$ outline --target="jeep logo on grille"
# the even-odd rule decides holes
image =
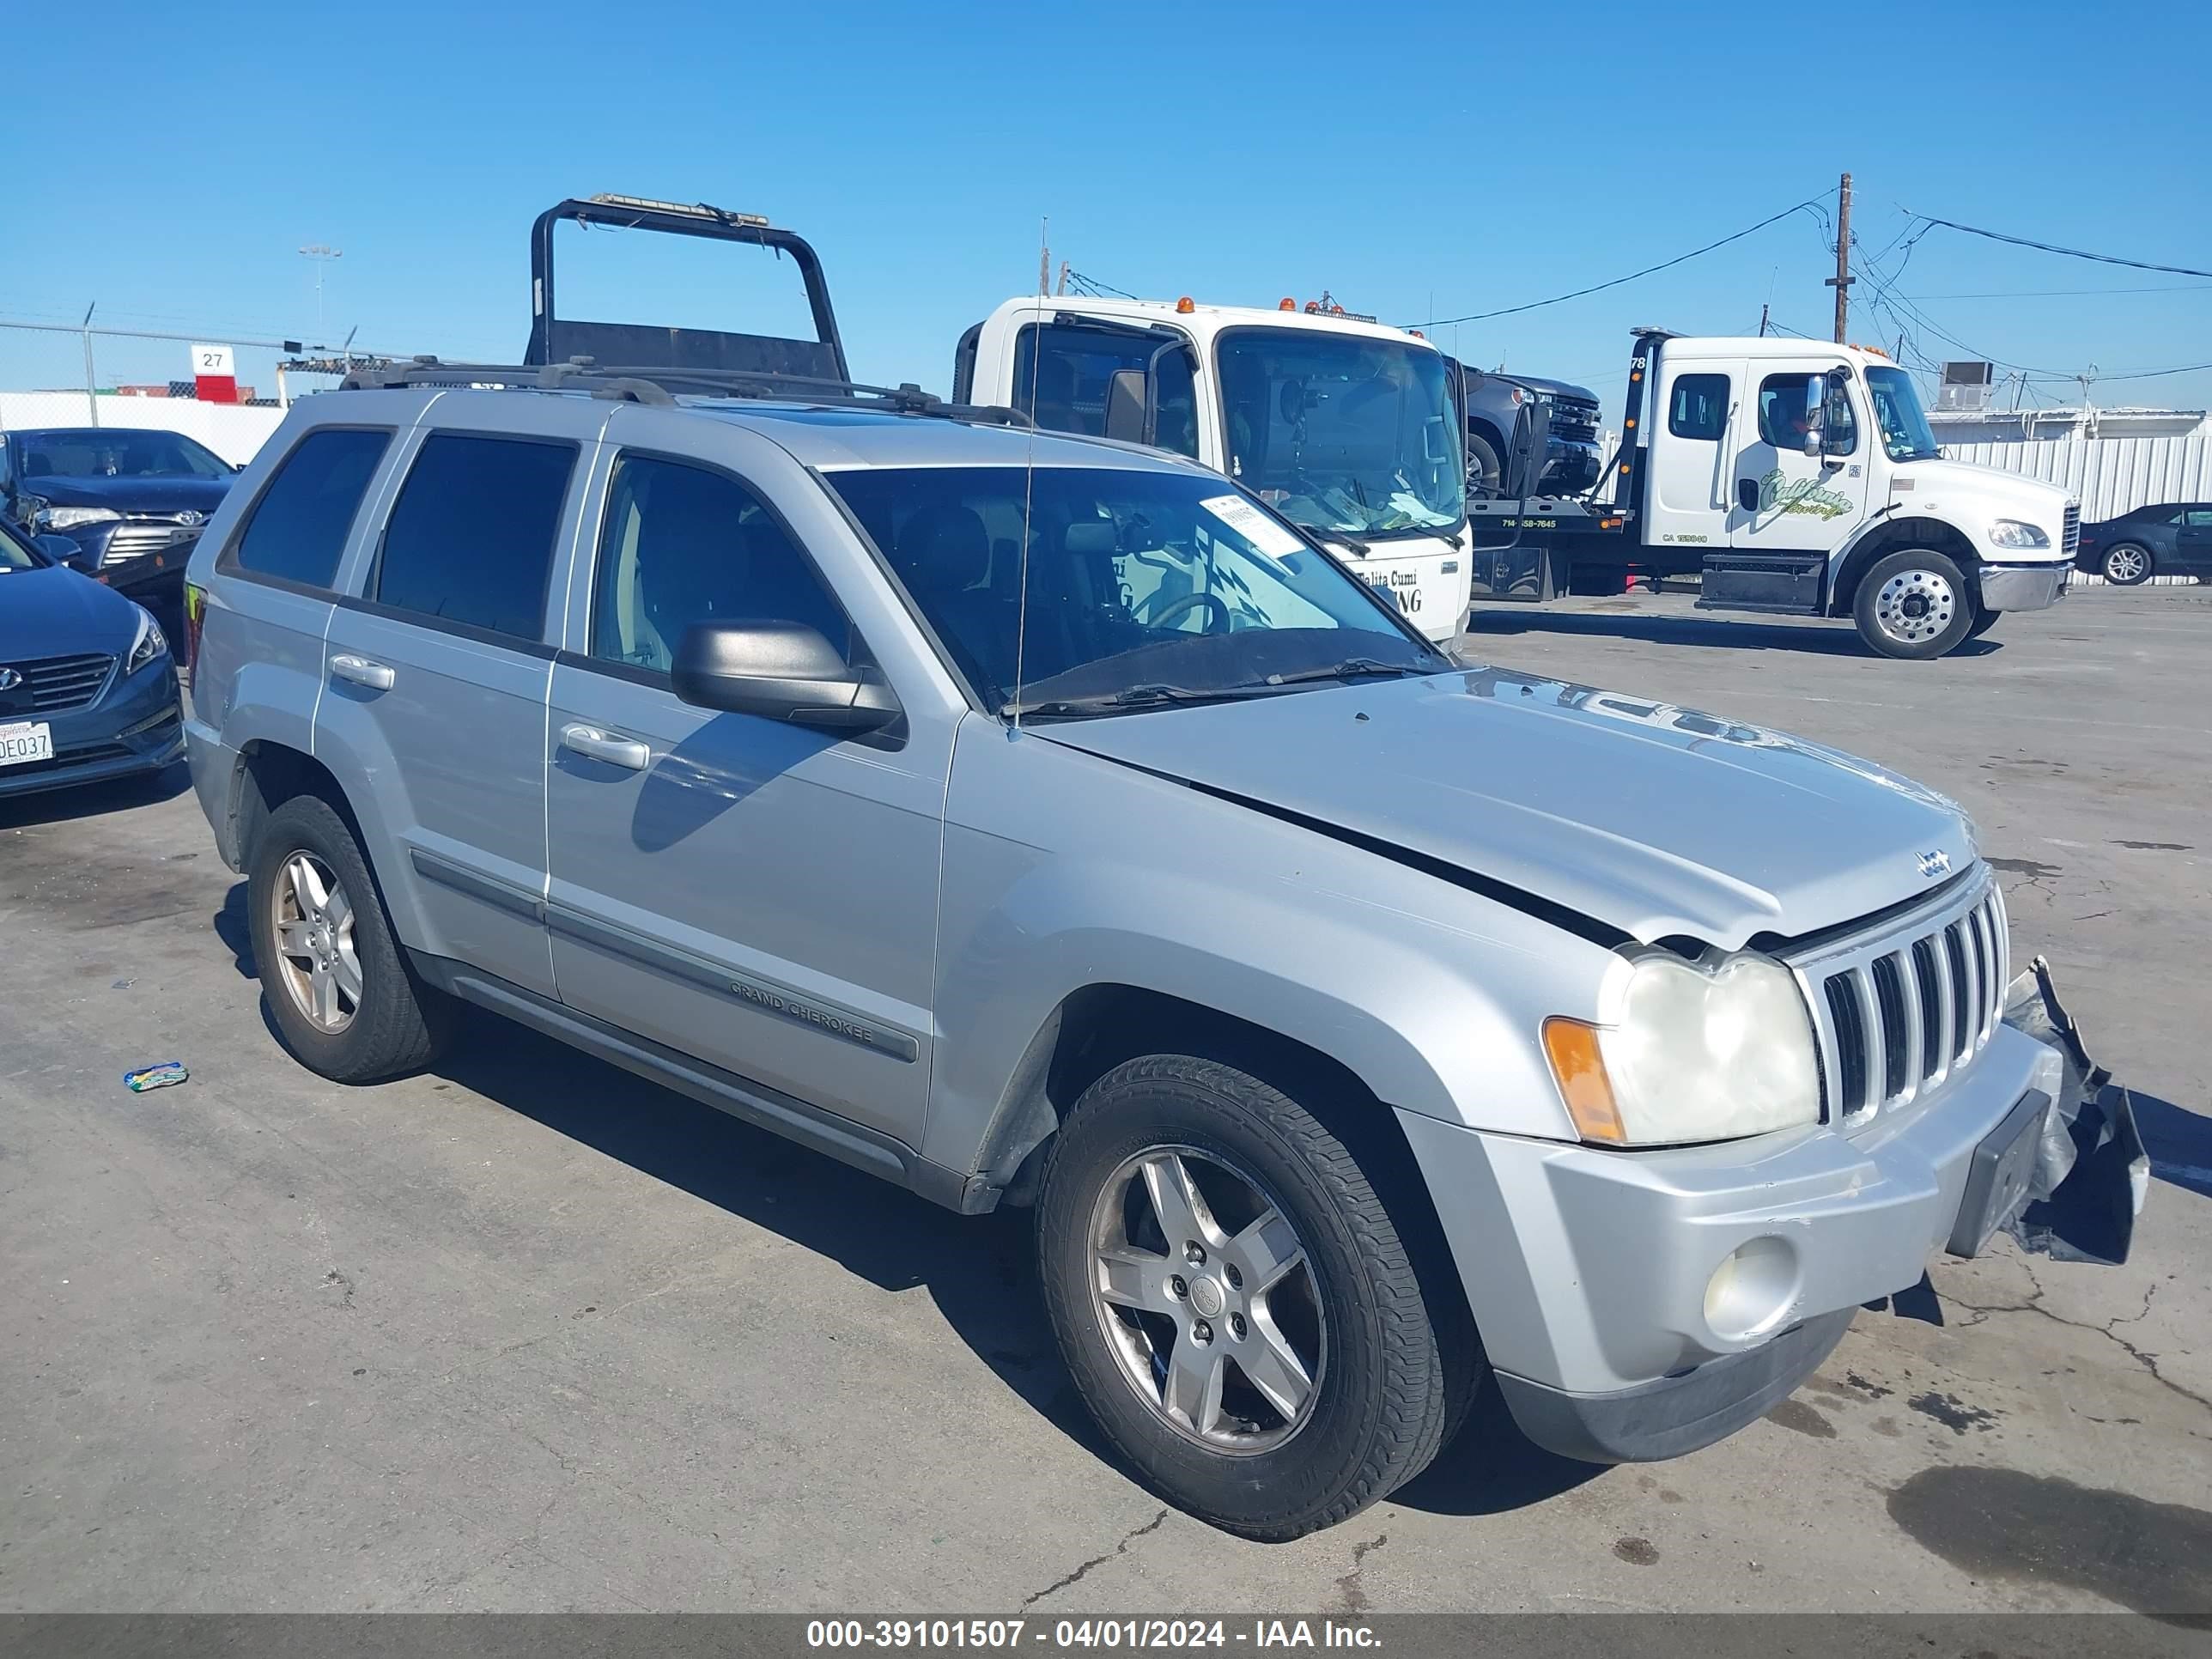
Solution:
[[[1939,849],[1918,854],[1917,863],[1919,872],[1924,878],[1932,878],[1948,873],[1951,868],[1949,858],[1946,853]]]

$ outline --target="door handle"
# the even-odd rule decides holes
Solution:
[[[354,654],[341,654],[331,658],[329,666],[332,677],[377,690],[389,690],[395,683],[395,672],[390,666]]]
[[[561,746],[584,757],[635,771],[643,769],[651,763],[652,752],[647,744],[579,723],[572,723],[562,728]]]

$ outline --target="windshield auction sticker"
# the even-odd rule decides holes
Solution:
[[[1297,535],[1243,498],[1236,495],[1223,495],[1202,500],[1199,506],[1233,530],[1260,551],[1279,558],[1296,555],[1304,550],[1304,544]]]

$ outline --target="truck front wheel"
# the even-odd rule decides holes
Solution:
[[[1977,601],[1959,565],[1947,555],[1928,549],[1905,549],[1882,556],[1863,573],[1853,599],[1854,617],[1860,636],[1874,651],[1893,659],[1929,659],[1942,656],[1966,638],[1976,615]]]
[[[1141,1478],[1170,1502],[1217,1527],[1261,1540],[1285,1540],[1346,1518],[1418,1474],[1437,1453],[1474,1359],[1458,1353],[1450,1313],[1433,1319],[1403,1237],[1357,1159],[1329,1129],[1279,1091],[1224,1063],[1168,1054],[1126,1061],[1085,1091],[1057,1135],[1041,1188],[1037,1217],[1041,1280],[1060,1349],[1089,1410]]]

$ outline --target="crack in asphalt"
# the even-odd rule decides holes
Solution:
[[[1019,1607],[1025,1609],[1044,1598],[1079,1581],[1095,1568],[1126,1553],[1137,1539],[1158,1530],[1167,1520],[1170,1511],[1164,1506],[1151,1521],[1124,1535],[1111,1551],[1085,1561],[1068,1574],[1024,1598]]]
[[[2033,1313],[2072,1328],[2102,1335],[2118,1346],[2140,1365],[2151,1378],[2165,1389],[2208,1411],[2212,1411],[2212,1399],[2162,1375],[2159,1364],[2160,1355],[2144,1350],[2117,1332],[2116,1326],[2139,1322],[2147,1318],[2160,1284],[2154,1283],[2148,1288],[2142,1310],[2136,1315],[2118,1316],[2101,1325],[2069,1319],[2042,1305],[2044,1289],[2030,1267],[2027,1273],[2035,1292],[2030,1301],[1982,1305],[1952,1297],[1944,1298],[1954,1306],[1984,1316],[2002,1313]]]

